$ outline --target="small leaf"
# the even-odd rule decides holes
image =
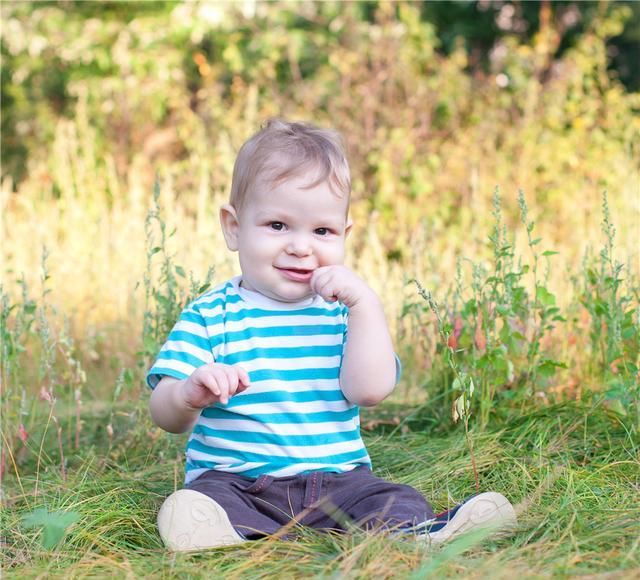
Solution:
[[[186,278],[186,274],[184,270],[181,266],[177,265],[176,264],[175,269],[176,274],[183,278]]]
[[[164,296],[160,294],[156,294],[155,298],[160,305],[166,308],[170,308],[171,307],[171,303],[169,299]]]
[[[607,316],[609,311],[608,304],[601,299],[599,298],[595,300],[595,313],[598,315],[603,316]]]
[[[538,373],[542,376],[547,377],[553,376],[557,368],[567,368],[566,364],[562,362],[549,359],[544,359],[538,364],[537,369]]]
[[[541,286],[537,286],[536,291],[536,298],[542,305],[547,306],[553,306],[557,303],[554,295],[548,291],[545,287]]]
[[[560,253],[556,251],[546,251],[542,253],[542,256],[550,256],[555,255]]]
[[[80,515],[75,512],[55,512],[49,513],[46,508],[40,508],[28,514],[22,518],[22,524],[25,529],[42,527],[42,544],[45,549],[50,549],[57,545],[64,536],[68,527],[80,519]]]

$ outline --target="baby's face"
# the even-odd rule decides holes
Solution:
[[[311,182],[308,176],[293,177],[277,185],[269,185],[258,180],[251,191],[238,215],[237,246],[242,274],[242,286],[277,300],[288,302],[297,301],[314,295],[309,284],[314,269],[323,266],[342,264],[344,259],[345,240],[349,227],[347,216],[348,196],[339,196],[332,191],[328,183],[323,182],[311,188],[305,188]]]

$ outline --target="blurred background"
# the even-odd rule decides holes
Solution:
[[[604,191],[615,230],[615,252],[629,278],[637,277],[640,203],[640,2],[464,1],[430,2],[260,2],[248,0],[233,2],[82,2],[78,1],[2,2],[2,157],[0,274],[6,295],[45,303],[56,330],[74,341],[73,355],[90,374],[87,389],[97,395],[110,390],[124,367],[143,367],[139,353],[151,354],[157,343],[142,344],[142,328],[168,297],[152,284],[169,286],[169,298],[179,301],[199,286],[212,266],[214,284],[237,272],[235,256],[227,253],[218,226],[217,209],[227,198],[235,152],[271,115],[306,120],[339,129],[346,141],[352,166],[354,231],[348,260],[381,294],[408,369],[428,373],[431,345],[421,346],[425,332],[436,337],[432,319],[411,318],[416,299],[415,277],[446,305],[444,314],[453,321],[455,303],[479,276],[473,265],[491,257],[496,224],[520,257],[531,255],[517,192],[522,191],[541,251],[559,253],[539,265],[560,306],[575,306],[572,319],[581,324],[579,305],[588,263],[607,242],[602,228]],[[424,375],[409,373],[404,380],[419,385]],[[561,348],[580,349],[579,340]]]

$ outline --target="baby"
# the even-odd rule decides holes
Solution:
[[[505,525],[516,521],[513,507],[498,493],[482,493],[437,517],[424,497],[414,488],[382,480],[371,472],[371,462],[359,431],[359,406],[375,406],[392,392],[401,371],[379,298],[363,279],[344,265],[345,242],[353,224],[349,217],[350,171],[339,136],[335,132],[302,123],[272,120],[242,146],[234,166],[230,202],[220,209],[221,226],[229,250],[238,252],[241,274],[199,297],[185,308],[146,378],[151,389],[150,412],[157,425],[171,433],[191,432],[187,446],[185,488],[172,493],[160,509],[157,522],[162,539],[171,550],[193,550],[243,542],[277,533],[286,536],[295,524],[328,530],[346,530],[352,527],[413,533],[436,543],[480,525]]]

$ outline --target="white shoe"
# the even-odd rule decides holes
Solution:
[[[175,492],[168,497],[160,508],[157,518],[159,532],[166,546],[173,551],[189,551],[237,544],[245,541],[235,530],[231,524],[225,510],[215,501],[206,495],[193,490],[183,489]]]
[[[437,516],[423,525],[420,535],[434,544],[440,544],[468,532],[480,529],[486,529],[496,531],[504,531],[515,527],[517,520],[515,510],[506,497],[499,493],[493,492],[486,492],[471,497],[461,504],[452,509]]]

